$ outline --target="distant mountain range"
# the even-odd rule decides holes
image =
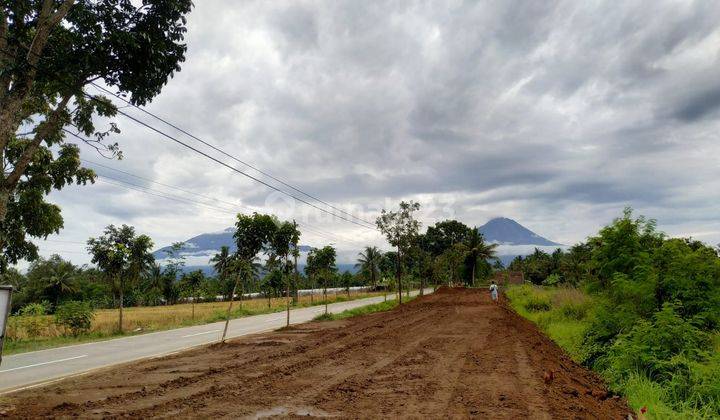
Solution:
[[[235,232],[235,228],[228,228],[222,231],[211,233],[205,233],[191,238],[185,241],[182,254],[186,256],[193,255],[205,255],[210,252],[213,256],[223,246],[228,246],[231,253],[234,253],[237,249],[233,236]],[[157,250],[153,253],[156,259],[161,259],[167,257],[167,251],[171,250],[172,246],[167,246]],[[312,248],[301,244],[299,248],[301,252],[307,252]]]
[[[518,255],[526,255],[534,251],[534,247],[542,248],[547,247],[563,247],[563,245],[547,239],[531,231],[512,219],[501,217],[495,218],[478,228],[483,235],[486,241],[498,244],[498,256],[505,266]],[[186,258],[186,271],[200,269],[210,275],[213,271],[209,261],[219,250],[223,246],[228,246],[232,254],[236,249],[235,242],[233,238],[235,228],[228,228],[219,232],[201,234],[186,240],[180,254]],[[168,246],[159,249],[154,252],[154,256],[161,263],[167,256],[167,251],[172,248]],[[305,257],[312,247],[305,245],[300,246],[301,255],[299,265],[304,266]],[[341,271],[348,270],[355,273],[354,263],[339,263],[337,268]]]

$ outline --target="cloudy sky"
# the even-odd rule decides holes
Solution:
[[[379,209],[409,198],[422,203],[424,224],[451,216],[477,226],[496,216],[510,217],[551,240],[571,244],[584,239],[629,206],[658,221],[660,228],[672,235],[690,235],[716,245],[720,238],[720,2],[514,1],[479,2],[237,1],[201,0],[189,16],[187,61],[148,109],[235,156],[323,200],[372,221]],[[93,186],[68,188],[50,198],[63,207],[66,229],[43,245],[43,255],[57,252],[79,263],[88,262],[82,242],[100,233],[104,225],[126,223],[151,236],[159,246],[233,225],[233,212],[265,211],[300,220],[308,226],[302,241],[314,246],[333,242],[349,257],[364,243],[385,245],[378,232],[323,215],[300,203],[292,204],[265,187],[205,159],[120,116],[117,120],[123,132],[115,137],[126,156],[123,161],[104,161],[89,149],[84,158],[146,178],[140,179],[95,166],[102,178]],[[192,144],[193,140],[133,109],[125,110]],[[213,152],[224,161],[272,183],[277,183]],[[150,189],[132,190],[117,180]]]

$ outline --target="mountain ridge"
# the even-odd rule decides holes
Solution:
[[[526,245],[549,246],[564,246],[562,244],[549,240],[539,235],[523,226],[515,220],[504,217],[495,217],[477,229],[482,234],[486,241],[506,245]]]

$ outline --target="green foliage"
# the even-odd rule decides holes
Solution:
[[[638,371],[645,373],[650,379],[661,383],[666,382],[675,377],[681,377],[689,374],[689,360],[701,360],[708,355],[705,352],[710,342],[707,334],[679,315],[679,304],[665,303],[662,309],[654,314],[651,320],[640,319],[628,333],[619,336],[608,354],[596,364],[600,366],[607,365],[609,375],[621,379],[626,372]]]
[[[550,299],[546,297],[542,296],[537,296],[533,295],[526,301],[525,305],[525,309],[531,312],[548,311],[551,309],[552,305]]]
[[[45,326],[45,318],[43,317],[48,311],[50,305],[47,301],[42,303],[32,303],[24,306],[19,312],[19,316],[22,317],[22,324],[24,328],[30,336],[38,336]]]
[[[73,336],[77,336],[82,333],[89,331],[94,315],[93,309],[88,302],[68,301],[58,307],[56,311],[55,318],[56,322],[58,325],[70,330]]]
[[[559,310],[563,317],[573,320],[582,320],[586,318],[590,310],[590,306],[589,302],[566,302],[559,306]]]
[[[43,303],[31,303],[27,305],[20,309],[19,314],[21,316],[40,316],[45,315],[48,311],[47,306],[49,304]]]
[[[323,313],[316,316],[311,320],[315,321],[331,321],[335,319],[333,314],[328,312],[329,313]]]
[[[544,285],[549,286],[553,286],[557,285],[561,282],[561,278],[559,274],[555,273],[548,275],[548,277],[541,283]]]
[[[521,289],[511,292],[514,307],[537,324],[578,359],[603,374],[613,387],[625,393],[634,407],[648,406],[650,417],[715,418],[720,415],[720,348],[711,346],[711,337],[718,337],[720,324],[720,259],[716,250],[700,242],[689,239],[669,239],[655,230],[655,222],[642,217],[634,218],[630,209],[585,243],[575,247],[577,259],[561,255],[559,268],[547,276],[545,283],[555,282],[555,274],[568,279],[581,273],[580,282],[593,296],[592,303],[569,301],[558,303],[553,300],[553,309],[542,312],[532,312],[534,300],[546,300],[548,295],[556,292]],[[582,335],[568,339],[572,330],[565,327],[575,319],[584,325]],[[525,259],[513,262],[525,269],[531,266]],[[553,260],[536,252],[538,260]]]
[[[357,263],[355,267],[360,269],[360,273],[365,276],[371,286],[375,287],[380,276],[382,255],[378,248],[374,246],[366,246],[363,252],[359,252]]]
[[[193,6],[190,0],[132,2],[124,0],[96,1],[54,1],[14,0],[0,5],[4,29],[0,38],[0,66],[2,73],[0,88],[0,154],[3,158],[4,169],[0,174],[0,272],[21,259],[32,261],[38,258],[38,247],[29,239],[44,238],[60,230],[64,224],[60,207],[46,201],[47,195],[68,185],[94,182],[94,171],[82,167],[77,144],[65,143],[66,132],[78,132],[88,145],[103,153],[121,157],[117,144],[107,144],[104,137],[119,131],[114,123],[99,131],[95,126],[96,117],[114,117],[118,111],[107,98],[99,97],[91,100],[84,95],[84,88],[96,79],[124,94],[135,104],[144,104],[157,95],[184,58],[186,47],[183,40],[186,29],[185,16]]]

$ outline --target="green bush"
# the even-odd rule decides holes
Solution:
[[[560,275],[556,273],[554,273],[550,275],[541,283],[544,285],[549,286],[558,285],[561,281],[562,280]]]
[[[640,319],[629,332],[618,337],[607,356],[613,376],[618,377],[625,377],[627,372],[634,371],[644,372],[650,379],[662,383],[681,377],[688,377],[691,363],[705,359],[708,355],[707,350],[710,345],[710,336],[680,316],[681,305],[677,304],[665,303],[660,311],[656,312],[651,321]]]
[[[22,307],[19,311],[19,316],[40,316],[44,315],[48,312],[47,307],[44,303],[31,303]]]
[[[545,296],[536,295],[528,298],[527,302],[525,304],[525,309],[531,312],[549,311],[552,307],[551,300]]]
[[[47,312],[47,307],[44,303],[33,303],[26,305],[19,310],[19,314],[22,318],[22,326],[30,337],[38,336],[45,327],[47,322],[43,317]]]
[[[67,330],[70,330],[73,336],[89,331],[94,315],[93,309],[88,302],[68,301],[58,307],[55,314],[55,321],[57,325],[61,326]]]

